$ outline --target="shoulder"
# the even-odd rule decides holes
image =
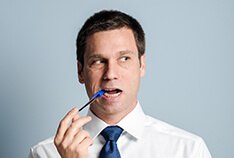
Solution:
[[[189,155],[193,155],[195,157],[211,157],[209,152],[202,138],[196,135],[186,131],[159,120],[146,115],[145,125],[146,131],[150,138],[156,142],[159,147],[162,151],[170,151],[175,154],[175,153],[179,155],[180,155],[180,153],[186,154],[184,153],[189,153]],[[206,155],[204,156],[199,156],[201,155]],[[159,142],[160,145],[158,145]]]
[[[159,133],[165,135],[167,135],[173,137],[179,137],[185,139],[190,139],[196,141],[202,139],[198,136],[184,130],[176,127],[167,123],[154,118],[150,116],[146,115],[146,119],[145,124],[146,128],[150,128],[153,132]]]
[[[29,158],[38,158],[42,157],[45,158],[49,157],[60,158],[60,157],[54,144],[54,137],[51,137],[47,139],[38,143],[38,144],[34,146],[30,149],[30,153]]]

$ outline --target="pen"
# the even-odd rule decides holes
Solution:
[[[106,91],[102,90],[100,91],[99,91],[94,95],[90,101],[86,103],[83,107],[79,109],[79,112],[83,110],[86,106],[94,102],[96,99],[101,97],[105,92]]]

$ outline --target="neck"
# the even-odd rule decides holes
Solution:
[[[133,110],[136,106],[136,103],[134,106],[130,107],[130,108],[120,112],[114,112],[104,111],[100,111],[96,109],[90,108],[90,109],[92,112],[94,114],[100,119],[109,125],[116,125],[118,123]]]

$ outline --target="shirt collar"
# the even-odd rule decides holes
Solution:
[[[141,107],[139,102],[137,102],[137,104],[135,108],[117,124],[120,127],[125,131],[134,137],[138,139],[143,133],[145,119],[145,115]],[[89,132],[92,139],[95,139],[105,127],[110,126],[92,113],[90,109],[89,110],[87,115],[92,117],[92,120],[88,123],[83,126],[84,130],[88,131]]]
[[[129,134],[138,139],[139,139],[142,134],[143,134],[145,118],[145,115],[141,107],[139,102],[137,102],[137,104],[135,108],[126,116],[120,121],[117,125],[124,129],[124,131],[128,132]]]
[[[88,123],[83,126],[83,129],[89,132],[90,135],[92,139],[95,139],[104,128],[108,126],[108,124],[103,121],[97,117],[97,116],[93,114],[91,110],[89,109],[88,113],[87,115],[92,117],[92,120]]]

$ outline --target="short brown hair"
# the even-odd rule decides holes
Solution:
[[[141,26],[137,20],[130,16],[126,14],[119,11],[111,10],[104,10],[97,13],[96,13],[88,19],[86,21],[79,32],[78,35],[76,42],[77,49],[76,54],[77,52],[77,59],[81,64],[83,69],[84,61],[84,55],[86,47],[86,43],[87,37],[97,32],[104,31],[112,30],[121,28],[126,27],[132,30],[134,34],[135,39],[138,50],[138,54],[139,58],[145,53],[145,35],[143,30]]]

